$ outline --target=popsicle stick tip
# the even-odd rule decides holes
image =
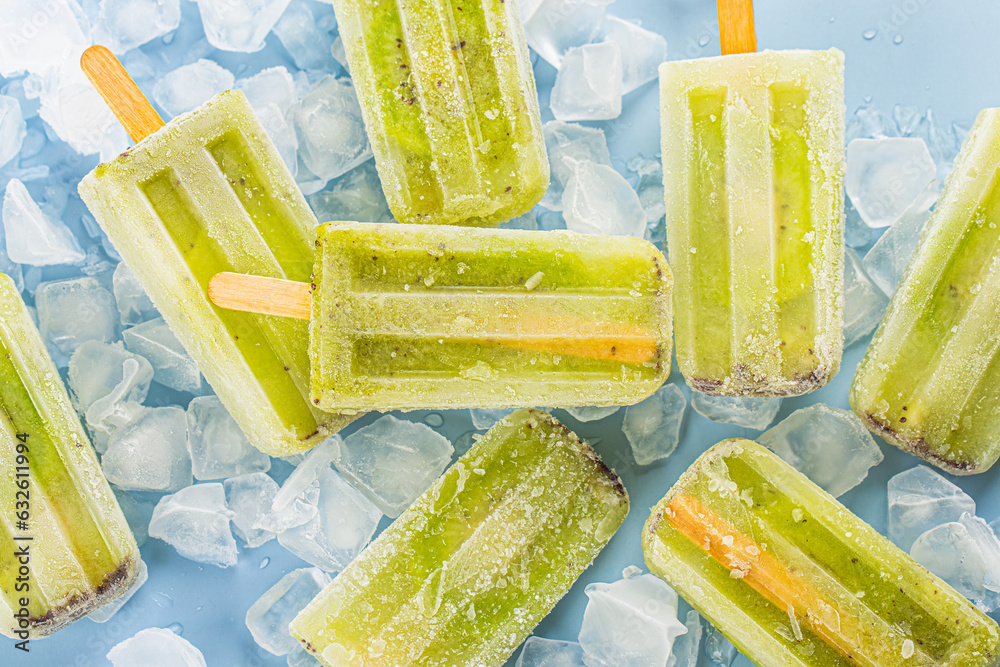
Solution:
[[[207,292],[209,300],[218,307],[233,310],[300,319],[309,320],[311,315],[311,286],[305,283],[261,276],[228,272],[221,272],[216,274],[208,281]]]
[[[720,35],[721,49],[722,55],[756,52],[757,48],[752,0],[717,0],[717,7]]]
[[[138,142],[163,127],[164,122],[112,52],[104,45],[93,45],[83,52],[80,62],[81,68],[134,141]]]

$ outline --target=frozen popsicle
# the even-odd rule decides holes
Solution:
[[[843,53],[835,49],[827,51],[767,51],[663,63],[660,68],[662,149],[669,255],[676,282],[674,305],[678,364],[690,387],[705,393],[729,396],[787,396],[803,394],[822,386],[838,371],[842,352],[842,294],[844,131]],[[755,48],[755,42],[745,40],[730,48]]]
[[[132,585],[139,573],[140,555],[136,542],[97,461],[96,455],[75,413],[63,384],[28,311],[11,279],[0,273],[0,462],[4,471],[0,496],[0,633],[23,641],[46,636],[118,597]]]
[[[856,665],[867,667],[923,666],[982,667],[999,664],[1000,632],[996,623],[776,455],[753,441],[734,439],[720,443],[701,456],[653,510],[642,534],[647,567],[667,582],[758,665],[830,667]]]
[[[100,165],[79,184],[80,195],[246,436],[258,448],[269,454],[285,455],[308,449],[344,426],[350,418],[319,412],[309,401],[308,329],[304,322],[214,308],[205,293],[209,278],[220,271],[238,271],[308,282],[313,267],[316,220],[242,92],[233,90],[220,94],[196,110],[149,134],[115,160]],[[127,123],[127,113],[149,105],[136,89],[132,104],[122,113],[117,99],[101,91]]]
[[[552,405],[621,405],[639,402],[657,389],[669,375],[671,348],[671,277],[663,255],[650,243],[636,238],[445,226],[360,223],[328,223],[319,227],[311,304],[307,285],[298,286],[300,316],[311,317],[312,400],[323,410],[340,411]],[[269,298],[253,277],[237,277],[249,281],[230,288],[238,302],[249,296]],[[220,298],[217,279],[209,289],[215,304],[246,307]]]
[[[629,508],[628,496],[618,477],[601,462],[594,450],[549,415],[536,410],[519,410],[502,420],[488,432],[294,619],[289,629],[324,665],[362,667],[413,665],[501,665],[564,594],[621,525]]]
[[[891,443],[956,475],[986,471],[1000,456],[1000,319],[997,315],[997,295],[1000,291],[1000,188],[997,166],[1000,162],[1000,108],[982,110],[967,137],[935,209],[924,228],[923,237],[854,378],[850,393],[851,406],[868,427]]]
[[[333,0],[340,31],[387,202],[399,222],[492,226],[528,211],[545,194],[549,176],[536,90],[517,1],[475,0],[458,3],[442,0],[418,0],[403,3],[387,0]]]

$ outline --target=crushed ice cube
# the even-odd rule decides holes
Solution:
[[[181,13],[179,0],[101,0],[99,13],[93,32],[93,42],[104,45],[119,55],[147,43],[176,29],[180,25]]]
[[[22,148],[27,132],[25,121],[22,114],[20,103],[16,98],[5,95],[0,95],[0,167],[5,165],[18,155]]]
[[[736,657],[738,652],[736,648],[722,633],[712,626],[708,625],[705,636],[705,654],[711,663],[723,667],[730,667]]]
[[[872,332],[881,320],[889,301],[884,292],[874,283],[865,270],[862,260],[852,248],[846,248],[844,264],[844,348],[849,347]]]
[[[264,69],[250,77],[244,78],[236,81],[235,87],[243,91],[250,105],[256,110],[274,104],[284,113],[298,100],[294,81],[289,71],[283,65]]]
[[[76,239],[66,226],[46,215],[28,192],[22,181],[13,177],[7,184],[3,202],[2,215],[5,234],[7,255],[14,262],[36,266],[79,263],[85,259],[85,254]]]
[[[69,386],[79,411],[83,413],[87,425],[94,430],[108,435],[137,418],[143,410],[142,403],[146,398],[154,370],[145,358],[126,351],[120,342],[109,344],[96,341],[87,341],[76,350],[69,361]]]
[[[90,620],[99,623],[104,623],[111,619],[134,595],[137,590],[148,580],[148,570],[145,562],[140,559],[140,565],[139,572],[133,584],[118,597],[110,602],[89,613],[87,616]]]
[[[637,465],[647,465],[671,455],[678,445],[680,430],[687,404],[685,397],[677,385],[667,383],[648,398],[639,403],[626,408],[622,426],[622,431],[629,442]]]
[[[274,498],[268,512],[259,520],[253,524],[254,528],[267,530],[274,533],[279,533],[289,528],[302,525],[317,515],[316,505],[318,494],[317,476],[321,468],[329,467],[337,453],[339,442],[337,438],[330,438],[308,452],[287,478]]]
[[[329,190],[324,190],[309,196],[308,201],[320,222],[351,220],[371,222],[388,222],[392,219],[374,163],[369,160],[340,177]]]
[[[916,138],[893,137],[877,139],[855,139],[847,146],[845,186],[853,205],[866,224],[875,229],[890,226],[909,209],[916,211],[929,209],[936,198],[936,189],[930,186],[936,181],[937,168],[923,140]]]
[[[531,635],[524,643],[515,667],[583,667],[583,650],[579,643],[573,642],[547,639]]]
[[[848,247],[855,248],[860,248],[866,246],[871,242],[872,232],[872,228],[865,223],[851,203],[848,198],[845,202],[845,243]]]
[[[195,397],[190,403],[187,410],[188,444],[191,455],[193,476],[199,480],[221,479],[256,472],[265,472],[270,469],[270,457],[253,446],[249,441],[218,397],[214,396]]]
[[[291,652],[287,654],[287,667],[323,667],[322,663],[315,657],[303,646],[299,643]]]
[[[206,667],[206,662],[201,652],[188,641],[166,628],[148,628],[140,631],[134,636],[119,643],[110,650],[107,656],[114,667],[146,667],[154,664],[163,667]]]
[[[636,191],[639,196],[641,204],[647,215],[647,224],[654,224],[664,217],[666,212],[663,182],[662,163],[659,159],[653,160],[643,159],[634,165],[639,178]]]
[[[574,173],[572,165],[568,158],[575,160],[587,160],[610,167],[612,165],[604,131],[600,129],[554,120],[544,124],[543,131],[550,167],[550,185],[540,204],[550,209],[562,211],[562,196],[566,184]]]
[[[162,76],[153,89],[153,98],[168,114],[175,117],[195,109],[217,94],[233,88],[235,81],[234,74],[211,60],[199,59],[193,63],[182,66]]]
[[[665,665],[670,657],[675,638],[687,632],[687,628],[677,620],[678,595],[666,584],[654,575],[646,574],[612,583],[598,583],[587,585],[586,592],[589,600],[585,611],[579,638],[584,654],[584,663],[589,667],[618,667],[622,665]]]
[[[562,205],[567,229],[578,233],[591,234],[628,235],[643,238],[646,228],[646,217],[637,194],[621,174],[611,167],[586,160],[577,160],[565,158],[573,170],[562,196]]]
[[[601,420],[617,412],[621,406],[580,406],[562,408],[575,419],[581,422],[588,422]]]
[[[285,655],[299,645],[298,640],[289,632],[289,623],[317,594],[331,582],[330,576],[316,567],[295,569],[284,576],[251,605],[246,615],[246,625],[257,644],[274,655]]]
[[[692,407],[700,414],[706,418],[716,422],[732,424],[757,430],[763,430],[771,423],[779,411],[782,398],[760,397],[739,397],[711,396],[692,390]]]
[[[893,476],[888,483],[888,527],[890,539],[904,551],[908,551],[918,537],[935,526],[958,521],[963,513],[975,514],[976,502],[959,487],[935,471],[925,466],[917,466]]]
[[[250,53],[262,49],[265,44],[265,39],[289,4],[289,0],[240,0],[236,3],[232,0],[197,0],[207,41],[213,46],[221,50]]]
[[[71,355],[86,341],[111,342],[116,336],[118,316],[112,295],[95,278],[89,277],[42,283],[36,287],[35,298],[40,332],[47,342],[57,364],[61,367],[66,365]]]
[[[667,667],[697,667],[699,658],[703,631],[701,616],[697,611],[691,610],[685,615],[685,625],[687,632],[676,639],[671,656],[667,663]]]
[[[116,303],[120,314],[122,325],[135,325],[159,317],[159,313],[134,274],[125,262],[120,262],[113,273],[113,290]]]
[[[622,94],[626,94],[658,78],[658,66],[667,59],[667,41],[660,35],[645,29],[636,23],[619,18],[610,14],[605,14],[597,39],[615,43],[619,48],[622,60],[623,77]]]
[[[265,130],[291,174],[295,177],[298,167],[298,139],[294,129],[288,122],[284,113],[276,104],[272,103],[254,110]]]
[[[885,232],[863,258],[863,266],[872,280],[887,295],[892,295],[904,274],[910,259],[917,247],[925,224],[931,215],[927,210],[919,212],[908,212],[889,228]]]
[[[333,461],[340,473],[380,509],[382,513],[395,519],[420,496],[448,466],[454,451],[450,441],[427,425],[399,419],[391,415],[386,415],[344,438],[339,447],[339,456]]]
[[[513,412],[515,409],[507,408],[471,408],[470,412],[472,424],[476,430],[488,430],[497,422]]]
[[[867,475],[870,468],[880,463],[884,456],[868,430],[852,412],[818,403],[794,412],[772,428],[760,435],[757,440],[836,498],[858,485]]]
[[[163,319],[157,318],[123,331],[122,335],[129,351],[140,355],[149,360],[154,369],[154,380],[163,385],[177,390],[195,393],[203,390],[204,384],[199,370],[193,359],[189,356]]]
[[[622,58],[617,44],[613,42],[601,42],[572,48],[567,51],[559,68],[551,94],[550,107],[555,118],[562,121],[605,120],[617,118],[622,111]]]
[[[976,540],[969,532],[967,526],[960,522],[950,522],[932,528],[918,537],[910,549],[910,554],[915,560],[949,584],[957,591],[972,601],[983,602],[986,597],[986,579],[989,566]]]
[[[50,0],[42,5],[36,0],[3,0],[0,4],[0,76],[9,78],[22,71],[42,74],[73,56],[77,58],[90,44],[85,34],[86,26],[81,26],[77,4],[69,0]]]
[[[124,489],[160,491],[164,492],[175,491],[191,484],[192,480],[190,455],[187,448],[187,432],[185,411],[177,406],[147,408],[137,420],[115,431],[102,458],[102,466],[108,481]]]
[[[288,112],[298,136],[300,148],[300,157],[311,173],[324,183],[343,174],[371,158],[372,154],[356,93],[350,80],[331,77],[325,77]]]
[[[254,528],[254,524],[260,520],[270,509],[279,488],[277,483],[264,472],[256,472],[227,479],[224,483],[228,508],[234,512],[232,520],[234,534],[243,540],[248,548],[254,548],[262,545],[275,537],[274,533],[270,531]]]
[[[846,131],[846,138],[848,142],[858,138],[864,138],[877,139],[887,137],[895,137],[897,133],[895,123],[873,106],[867,105],[858,108],[847,122]]]
[[[164,496],[157,504],[149,525],[149,535],[162,540],[175,547],[180,555],[188,559],[225,568],[237,564],[237,546],[230,529],[230,520],[234,513],[227,508],[224,488],[221,483],[205,483],[184,488],[171,495]]]
[[[318,70],[329,72],[335,70],[335,65],[331,50],[334,38],[330,31],[336,26],[332,5],[320,5],[312,0],[292,0],[284,12],[274,26],[273,31],[293,59],[297,67],[304,70]]]
[[[605,7],[614,0],[534,0],[522,6],[522,16],[526,38],[530,47],[554,67],[559,68],[565,53],[571,48],[590,43],[597,37],[605,12]]]
[[[6,251],[6,245],[4,229],[2,223],[0,223],[0,272],[11,278],[18,292],[23,291],[25,286],[24,277],[21,265],[10,260]]]

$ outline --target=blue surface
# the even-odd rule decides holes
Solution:
[[[984,1],[946,2],[926,0],[757,0],[759,48],[839,48],[847,54],[847,113],[868,102],[889,114],[896,103],[934,109],[938,122],[947,128],[953,121],[967,127],[980,107],[1000,104],[1000,45],[993,34],[1000,21],[1000,4]],[[280,666],[286,662],[257,648],[243,622],[248,607],[285,573],[304,564],[273,541],[256,550],[241,549],[239,565],[226,570],[187,561],[162,542],[153,539],[141,549],[149,568],[149,580],[113,620],[101,626],[85,619],[47,639],[32,642],[29,656],[15,650],[11,641],[0,642],[0,665],[108,665],[105,655],[111,647],[146,627],[182,624],[183,636],[204,652],[209,666]],[[632,499],[632,512],[617,536],[535,633],[550,638],[575,640],[586,603],[585,586],[594,581],[615,581],[628,564],[642,565],[639,533],[650,509],[700,453],[720,439],[736,436],[753,437],[757,432],[710,422],[688,408],[678,451],[667,461],[641,468],[634,464],[620,429],[623,410],[603,421],[581,424],[559,410],[556,415],[590,442],[623,479]],[[714,2],[710,0],[618,0],[609,10],[622,18],[642,18],[644,26],[666,36],[671,60],[719,54]],[[650,157],[658,153],[657,86],[650,84],[626,97],[622,118],[598,125],[605,130],[616,168],[627,174],[625,164],[638,153]],[[861,485],[840,499],[879,531],[886,529],[886,481],[919,461],[881,442],[886,458]],[[846,350],[841,373],[826,387],[810,395],[785,401],[778,419],[803,406],[819,401],[847,409],[847,389],[868,338]],[[161,72],[182,64],[167,59],[202,37],[196,4],[183,1],[184,21],[169,47],[157,40],[143,48]],[[257,54],[207,53],[241,78],[272,65],[293,65],[273,33],[266,48]],[[1000,472],[1000,466],[982,475],[953,479],[977,500],[979,515],[990,521],[1000,515],[1000,494],[990,490]],[[97,163],[50,147],[37,160],[61,171],[72,184]],[[453,440],[472,429],[468,411],[447,412],[441,432]],[[555,71],[542,61],[535,69],[544,112]],[[44,270],[45,280],[67,275],[65,268]],[[72,203],[66,221],[79,225],[79,210]],[[274,474],[281,480],[290,468],[279,463]],[[349,428],[348,432],[375,419],[371,414]],[[691,395],[676,370],[671,379]],[[426,413],[408,413],[408,419],[421,420]],[[866,40],[864,32],[875,29],[875,36]],[[37,118],[28,126],[41,128]]]

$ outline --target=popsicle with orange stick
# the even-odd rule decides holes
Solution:
[[[360,223],[327,223],[317,229],[317,261],[310,283],[268,280],[256,276],[225,273],[213,277],[208,294],[217,306],[310,320],[310,357],[312,365],[312,400],[321,409],[338,411],[554,405],[618,405],[636,403],[655,391],[669,375],[671,350],[671,276],[662,254],[648,242],[634,238],[445,226]]]

